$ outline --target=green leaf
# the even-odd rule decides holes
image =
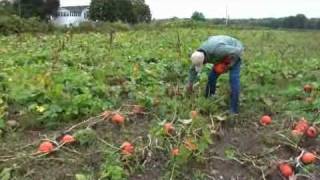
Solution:
[[[106,179],[119,180],[123,180],[124,178],[124,169],[122,167],[114,165],[110,165],[109,167],[108,165],[105,171],[102,176],[102,178]]]
[[[0,118],[0,129],[4,129],[5,127],[5,123],[4,119]]]
[[[227,148],[226,150],[225,148],[225,156],[229,159],[235,159],[236,152],[235,149],[231,148]]]
[[[268,106],[272,106],[273,104],[272,100],[269,98],[265,97],[261,97],[264,103]]]
[[[76,174],[75,176],[76,180],[90,180],[89,177],[83,174]]]
[[[79,130],[78,130],[74,135],[77,140],[79,140],[80,144],[83,145],[89,145],[94,143],[96,139],[96,132],[90,128],[85,129]]]
[[[11,174],[12,168],[5,168],[1,171],[0,175],[0,179],[3,180],[10,180],[11,176]]]

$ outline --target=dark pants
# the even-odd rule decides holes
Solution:
[[[231,100],[230,109],[232,113],[239,113],[239,104],[240,84],[240,71],[241,61],[242,61],[239,57],[239,59],[231,68],[229,74],[229,81],[231,89]],[[215,94],[216,88],[217,78],[218,80],[219,75],[215,73],[216,72],[212,70],[209,75],[205,93],[206,97],[212,96]]]

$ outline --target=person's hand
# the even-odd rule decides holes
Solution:
[[[187,93],[191,94],[193,91],[193,84],[192,83],[188,83],[187,88],[186,86]]]

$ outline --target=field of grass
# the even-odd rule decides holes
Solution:
[[[308,120],[309,124],[317,128],[320,121],[320,35],[320,31],[293,31],[208,28],[177,28],[173,27],[154,30],[140,30],[114,33],[62,34],[41,35],[25,34],[0,37],[0,179],[5,180],[13,179],[58,180],[70,179],[83,180],[109,179],[113,180],[130,179],[255,179],[282,179],[276,165],[284,161],[297,165],[295,158],[304,150],[320,154],[319,138],[308,138],[304,136],[292,136],[291,131],[294,123],[303,117]],[[188,56],[209,36],[218,34],[231,35],[241,40],[245,46],[241,75],[241,85],[240,114],[236,116],[228,115],[230,89],[229,91],[228,74],[222,75],[218,81],[217,94],[208,100],[204,98],[204,90],[210,65],[205,68],[193,94],[189,95],[184,92],[190,64]],[[298,179],[320,179],[320,160],[313,164],[297,166],[296,171]],[[45,140],[49,140],[56,144],[56,151],[47,155],[35,153],[40,143]],[[70,145],[59,145],[59,136],[66,132],[73,134],[78,142]],[[101,116],[101,112],[122,113],[125,118],[124,124],[117,125],[111,122],[112,115]],[[126,140],[134,145],[134,152],[130,155],[122,155],[120,146]],[[262,115],[270,115],[273,120],[270,126],[260,126],[259,121]],[[175,128],[174,133],[167,135],[163,129],[164,124],[170,122]],[[309,84],[314,88],[311,93],[304,92],[303,86]],[[235,127],[228,127],[227,121],[236,121]],[[174,148],[179,149],[179,155],[171,155]],[[190,112],[195,111],[199,114],[192,118]]]

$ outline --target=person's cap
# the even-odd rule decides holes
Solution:
[[[194,66],[195,66],[195,70],[198,72],[202,69],[205,58],[205,57],[204,53],[199,51],[195,51],[191,56],[191,61]]]

